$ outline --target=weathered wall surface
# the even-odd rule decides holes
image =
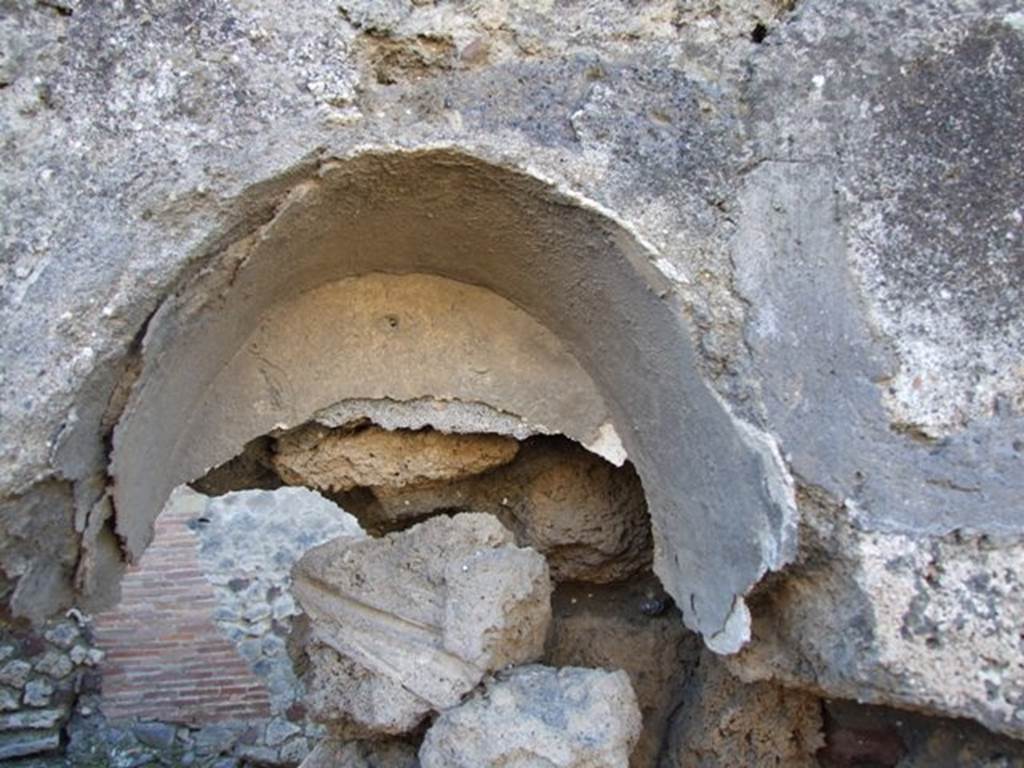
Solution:
[[[6,3],[0,23],[0,122],[3,175],[0,413],[0,585],[12,612],[40,617],[117,581],[120,535],[143,545],[162,498],[145,509],[123,508],[106,497],[112,432],[127,402],[142,403],[140,389],[182,372],[185,359],[152,354],[173,348],[185,320],[241,303],[232,288],[288,271],[265,246],[292,226],[350,233],[332,276],[377,269],[432,272],[486,287],[519,305],[563,340],[594,382],[652,503],[658,573],[679,600],[686,621],[722,651],[754,638],[733,665],[751,679],[771,675],[801,686],[972,717],[1009,734],[1024,736],[1020,632],[999,618],[1019,616],[1022,597],[1007,574],[1018,563],[1024,493],[1020,289],[1024,257],[1021,156],[1024,131],[1024,16],[1011,0],[892,3],[841,1],[608,4],[483,3],[467,8],[428,4],[256,2]],[[470,249],[443,253],[447,241],[495,224],[471,204],[484,193],[544,213],[547,228],[517,262],[487,249],[523,237],[512,218]],[[856,607],[857,633],[831,645],[820,640],[823,605]],[[401,198],[410,178],[421,179],[403,210],[417,226],[394,232],[389,196]],[[749,617],[742,597],[764,573],[795,558],[793,569],[767,582]],[[398,160],[361,153],[437,149],[405,176]],[[375,215],[349,230],[330,217],[334,204]],[[261,313],[252,311],[209,344],[247,336]],[[787,481],[800,499],[801,543],[795,550]],[[321,279],[307,270],[295,289],[316,289]],[[366,245],[384,237],[392,256]],[[909,602],[886,597],[913,588]]]

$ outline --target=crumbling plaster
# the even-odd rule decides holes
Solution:
[[[737,650],[747,636],[750,622],[741,598],[768,568],[779,567],[793,551],[794,504],[787,494],[770,492],[787,485],[780,462],[757,444],[768,439],[738,427],[725,404],[708,390],[693,359],[689,332],[665,277],[651,265],[652,255],[626,231],[583,201],[563,198],[542,183],[448,151],[371,155],[325,164],[314,178],[296,184],[273,220],[230,247],[152,319],[143,345],[141,377],[114,434],[113,477],[118,532],[134,555],[142,552],[154,517],[171,488],[230,458],[243,444],[273,429],[297,426],[310,415],[347,398],[478,401],[605,451],[620,462],[623,446],[644,479],[655,530],[664,539],[656,554],[656,569],[687,607],[686,620],[720,650]],[[708,554],[733,563],[728,578],[707,573]],[[346,280],[367,273],[433,273],[450,278],[378,275]]]

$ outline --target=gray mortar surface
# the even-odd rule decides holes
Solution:
[[[311,2],[233,4],[204,0],[138,4],[5,0],[0,18],[0,361],[0,588],[15,610],[38,618],[68,603],[99,572],[106,587],[117,578],[92,561],[117,552],[113,529],[152,519],[156,509],[106,511],[110,434],[140,368],[145,382],[188,371],[151,355],[174,337],[176,319],[231,305],[233,284],[255,268],[240,241],[302,208],[302,198],[352,173],[367,211],[414,190],[414,212],[464,216],[475,195],[444,196],[466,180],[548,228],[536,241],[551,262],[491,259],[485,249],[453,266],[449,253],[392,262],[392,268],[432,270],[503,293],[566,341],[600,390],[621,440],[645,482],[655,521],[660,574],[692,625],[730,650],[745,638],[742,596],[764,573],[792,556],[786,474],[825,493],[857,528],[926,554],[943,535],[1021,534],[1024,493],[1020,291],[1024,232],[1020,211],[1024,18],[1013,0],[887,3],[864,0],[801,0],[791,13],[766,0],[676,5],[583,2],[555,10],[543,3],[481,3],[473,11],[441,5]],[[870,653],[856,664],[837,663],[843,692],[869,679],[880,695],[944,712],[942,669],[915,681],[925,692],[881,676]],[[981,697],[967,714],[1019,734],[1023,716],[992,711]],[[997,659],[1003,671],[1011,690],[1023,678],[1014,658]],[[462,223],[471,231],[496,223],[491,215]],[[761,45],[749,41],[758,21],[768,33]],[[435,236],[465,232],[422,227]]]
[[[358,399],[344,400],[315,413],[314,420],[328,427],[341,427],[356,422],[367,420],[387,430],[406,429],[418,430],[429,427],[447,433],[490,433],[511,436],[520,441],[537,434],[551,434],[543,425],[530,424],[514,414],[505,413],[481,402],[444,401],[430,398],[405,401]]]

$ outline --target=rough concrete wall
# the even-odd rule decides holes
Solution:
[[[691,455],[731,469],[707,481],[729,489],[655,517],[662,574],[677,595],[706,594],[716,610],[703,616],[681,600],[687,619],[711,636],[722,629],[736,596],[759,577],[786,527],[770,504],[742,518],[762,520],[742,535],[685,541],[687,531],[713,531],[737,486],[735,466],[715,460],[706,435],[733,421],[715,416],[700,390],[705,380],[733,412],[772,437],[779,451],[745,458],[748,486],[777,459],[800,486],[805,521],[820,511],[872,547],[838,544],[849,556],[829,560],[828,538],[807,530],[798,568],[825,568],[783,615],[792,644],[772,668],[797,683],[972,716],[1009,733],[1024,734],[1018,637],[997,626],[995,674],[969,653],[951,690],[947,646],[933,647],[915,630],[919,606],[878,602],[880,584],[917,584],[941,610],[949,644],[969,649],[979,604],[1016,616],[1020,594],[1000,586],[998,563],[1015,562],[1022,492],[1019,282],[1024,251],[1021,214],[1022,18],[1012,0],[895,3],[837,0],[676,4],[501,4],[472,6],[296,2],[283,14],[277,4],[180,0],[156,5],[9,3],[0,27],[5,53],[1,81],[4,178],[0,485],[5,506],[2,568],[16,610],[44,612],[70,599],[79,537],[88,530],[114,544],[103,496],[110,435],[146,346],[158,344],[160,323],[146,324],[159,305],[223,302],[260,226],[292,214],[307,225],[326,220],[302,198],[351,177],[335,162],[364,150],[454,148],[486,162],[443,154],[481,182],[448,206],[467,211],[479,190],[502,189],[520,203],[547,188],[493,167],[524,170],[560,190],[539,209],[569,211],[582,199],[589,201],[570,239],[549,238],[543,251],[585,286],[586,307],[571,324],[526,290],[512,298],[560,336],[599,340],[573,352],[597,384],[654,503],[687,495],[674,480],[692,480],[708,464],[660,465],[657,457]],[[799,622],[831,599],[861,608],[863,643],[826,649],[816,665],[797,664],[821,627]],[[448,276],[486,285],[525,285],[506,270],[523,267],[496,259]],[[429,164],[416,170],[427,195],[444,195],[446,173]],[[375,185],[404,184],[392,160],[369,174]],[[933,549],[964,578],[934,576]],[[15,534],[47,523],[66,534],[37,538]],[[604,361],[614,359],[633,374],[610,383]],[[429,249],[403,266],[450,263]],[[628,391],[649,408],[630,412],[614,393]],[[35,500],[55,490],[61,504],[40,506]],[[385,216],[371,232],[389,235]],[[367,192],[367,210],[385,209]]]
[[[217,31],[211,37],[188,45],[221,45],[231,48],[237,43],[262,60],[267,69],[258,81],[249,77],[255,68],[243,65],[234,98],[249,89],[260,106],[245,98],[262,120],[275,122],[275,132],[289,122],[298,133],[286,143],[296,148],[314,135],[316,147],[333,137],[343,143],[300,164],[290,152],[277,173],[259,174],[266,183],[251,190],[254,194],[222,209],[234,222],[206,222],[214,228],[191,242],[180,227],[156,226],[157,239],[172,236],[166,247],[178,251],[178,256],[161,255],[152,262],[164,274],[140,294],[133,289],[141,283],[134,277],[126,279],[124,299],[135,308],[107,306],[107,318],[113,322],[98,324],[108,331],[131,315],[132,337],[136,338],[145,321],[173,283],[179,285],[178,299],[195,310],[212,298],[224,297],[236,276],[243,282],[260,271],[242,268],[243,264],[258,265],[263,259],[249,258],[246,247],[257,243],[245,237],[215,260],[209,258],[223,247],[278,215],[282,222],[293,216],[306,230],[312,216],[325,225],[334,226],[339,219],[313,212],[317,200],[333,194],[332,203],[352,203],[351,184],[363,180],[376,186],[393,179],[400,186],[392,193],[384,187],[364,199],[369,203],[366,216],[357,220],[365,235],[347,242],[373,243],[383,239],[395,254],[390,264],[404,270],[417,266],[493,286],[534,311],[542,321],[558,325],[592,374],[606,378],[602,389],[622,390],[622,396],[611,394],[618,401],[646,402],[649,409],[662,402],[687,401],[689,410],[685,424],[655,429],[640,422],[665,425],[667,412],[629,415],[632,406],[615,418],[628,424],[632,436],[619,436],[660,460],[636,463],[652,475],[650,483],[656,506],[667,509],[662,516],[668,537],[687,538],[679,528],[693,515],[701,519],[689,532],[696,536],[730,541],[736,552],[737,567],[728,573],[727,584],[702,579],[697,558],[673,555],[664,559],[660,567],[677,592],[687,591],[688,621],[706,629],[709,638],[723,632],[719,647],[735,646],[746,635],[746,622],[740,596],[767,566],[783,561],[788,551],[784,539],[788,524],[785,513],[773,509],[774,501],[760,488],[759,474],[772,469],[772,462],[735,435],[720,405],[709,398],[703,384],[688,375],[698,366],[689,353],[689,331],[679,322],[680,314],[670,275],[683,275],[664,257],[631,234],[632,226],[620,226],[593,211],[604,209],[601,203],[573,207],[581,200],[571,185],[562,185],[567,195],[552,195],[546,186],[451,155],[441,155],[406,171],[418,182],[412,190],[398,174],[393,162],[369,160],[367,164],[344,165],[330,162],[329,157],[351,155],[357,147],[394,147],[393,142],[381,138],[394,136],[397,123],[386,129],[382,123],[365,132],[375,120],[356,120],[348,131],[338,124],[354,116],[364,117],[382,111],[405,124],[410,105],[397,103],[371,111],[369,101],[354,112],[344,102],[349,98],[325,83],[377,86],[360,55],[380,28],[396,22],[367,10],[372,19],[356,23],[332,11],[329,18],[311,7],[306,21],[316,27],[319,18],[326,33],[316,40],[303,38],[307,26],[295,27],[257,7],[248,12],[228,13],[224,8],[201,5],[190,9],[189,18],[208,16]],[[527,74],[536,65],[511,58],[506,69],[494,70],[477,66],[437,74],[471,78],[457,91],[478,100],[477,108],[467,104],[458,109],[468,119],[475,114],[490,149],[473,141],[461,148],[499,161],[502,166],[517,165],[529,167],[540,157],[537,149],[570,150],[578,141],[561,127],[553,132],[541,116],[546,108],[553,119],[570,105],[563,93],[563,68],[573,81],[574,99],[586,99],[596,76],[604,72],[582,53],[566,61],[557,56],[533,75]],[[651,107],[654,123],[662,126],[652,145],[643,148],[641,158],[661,157],[676,142],[667,124],[702,114],[693,90],[681,73],[673,73],[666,82],[645,82],[643,74],[624,61],[616,66],[626,87],[638,91],[643,99],[656,98],[675,82],[683,89],[662,109]],[[106,11],[85,10],[57,20],[58,27],[70,18],[71,37],[81,40],[81,52],[96,43],[93,24],[122,28],[127,39],[148,35],[154,21],[160,29],[156,37],[171,47],[155,57],[180,55],[173,14],[141,17],[129,11],[106,16]],[[72,462],[59,473],[93,479],[102,466],[103,429],[96,430],[107,404],[86,416],[83,403],[69,429],[61,431],[57,452]],[[683,185],[692,192],[701,191],[693,205],[705,211],[713,210],[703,198],[705,184],[718,174],[702,167],[700,159],[719,155],[721,126],[715,126],[685,159],[670,166],[688,179]],[[477,29],[481,33],[506,25],[525,32],[535,14],[507,13],[505,21],[489,12],[480,17],[421,15],[410,7],[398,15],[409,15],[413,26],[453,25]],[[639,36],[654,41],[671,34],[675,24],[694,28],[695,38],[717,39],[740,34],[732,19],[715,34],[703,29],[697,19],[672,11],[667,16],[651,20],[634,29]],[[653,475],[660,462],[675,461],[674,434],[697,431],[705,444],[717,443],[724,456],[715,461],[680,461],[678,466],[657,469],[664,482]],[[494,77],[509,84],[531,82],[543,89],[544,97],[529,109],[541,111],[523,123],[520,111],[536,99],[526,92],[493,113],[481,109],[495,89]],[[732,484],[730,505],[736,505],[736,487],[746,487],[743,518],[758,519],[749,535],[742,530],[712,534],[727,518],[713,512],[726,504],[722,488]],[[605,47],[625,52],[615,32],[596,23],[605,14],[580,8],[587,21],[582,47],[597,51]],[[266,87],[279,78],[269,74],[283,59],[275,52],[293,49],[296,43],[302,51],[301,82],[290,81],[290,87]],[[694,499],[688,516],[671,510],[682,494],[657,489],[680,478],[688,478],[695,487],[703,487],[704,499]],[[412,141],[409,147],[433,146],[476,133],[445,119],[439,134]],[[413,212],[405,220],[414,226],[403,234],[389,223],[402,212],[395,210],[388,197],[412,192]],[[592,110],[577,116],[573,130],[581,134],[601,134],[608,116]],[[94,382],[99,393],[90,403],[106,400],[120,369],[100,363]],[[163,324],[177,301],[171,300],[146,335],[146,349],[159,347],[160,337],[174,327]],[[420,248],[418,243],[479,242],[476,256]],[[15,494],[34,474],[21,459],[10,463]],[[213,95],[197,80],[199,102],[193,105],[198,120],[206,121]],[[233,133],[242,113],[231,107],[215,120],[225,136]],[[725,481],[715,482],[714,475],[729,466],[738,466],[746,476],[741,486]],[[372,253],[352,254],[358,267],[360,257],[372,256],[370,268],[387,268],[387,250]],[[655,361],[674,360],[678,371],[667,377],[645,375],[662,364]],[[414,82],[404,77],[386,96],[404,100]],[[535,254],[523,261],[508,255],[500,257],[501,250],[511,247],[522,250],[529,243]],[[624,330],[620,333],[596,333],[594,318],[606,314],[610,325]],[[105,113],[93,127],[97,139],[118,122]],[[536,22],[552,26],[552,34],[563,28],[563,20],[541,14]],[[86,70],[79,74],[87,80],[94,76],[92,56],[77,59]],[[519,128],[525,128],[536,140],[508,142]],[[276,122],[277,118],[297,110],[306,114],[302,120]],[[195,295],[184,288],[190,275],[196,276],[201,288]],[[536,170],[543,179],[560,165],[559,158],[552,155],[550,168]],[[441,208],[433,211],[420,198],[427,190]],[[174,87],[168,96],[176,113],[180,92]],[[699,236],[695,231],[685,236],[690,242],[706,235],[708,220]],[[82,518],[88,517],[88,494],[83,494]],[[120,70],[115,66],[102,70],[116,80]],[[627,147],[632,143],[627,136],[619,136],[615,144]],[[92,353],[98,364],[106,353],[97,353],[98,338]],[[153,222],[162,216],[152,212],[140,220]],[[608,159],[591,157],[596,169]],[[485,203],[488,195],[497,195],[497,205]],[[305,283],[298,273],[293,286],[298,289]],[[187,205],[186,219],[200,209]],[[500,226],[497,213],[512,217]],[[31,143],[32,127],[20,137]],[[407,252],[413,244],[420,250],[414,257]],[[454,206],[455,216],[438,215]],[[125,263],[111,254],[110,265]],[[120,344],[111,338],[111,355]],[[440,81],[431,77],[430,86],[436,89]],[[141,514],[152,516],[153,503]],[[411,241],[417,229],[426,235]],[[633,175],[629,181],[636,186],[642,181]],[[347,50],[352,55],[339,58],[338,52]],[[680,385],[686,392],[668,393]],[[696,172],[691,180],[685,170],[692,169]],[[450,222],[460,225],[455,230],[446,227]],[[519,149],[510,156],[508,151],[518,144]],[[149,244],[154,253],[163,247]],[[278,266],[289,264],[287,259],[277,261]],[[613,372],[619,381],[608,382]],[[281,279],[278,285],[288,285],[288,279]],[[298,19],[303,9],[293,9]],[[75,384],[66,393],[81,389]],[[73,87],[66,96],[79,93]],[[491,239],[479,243],[481,235]],[[661,181],[655,188],[666,189]],[[449,190],[439,196],[437,190]]]

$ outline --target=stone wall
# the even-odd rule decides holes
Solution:
[[[286,642],[299,611],[290,593],[291,565],[304,551],[345,530],[346,521],[340,509],[311,491],[299,488],[231,493],[212,499],[183,487],[176,492],[158,518],[155,539],[140,563],[125,575],[122,600],[116,610],[95,616],[95,644],[107,655],[93,686],[102,693],[83,696],[67,729],[70,736],[68,760],[107,760],[118,766],[145,764],[148,760],[205,761],[217,759],[221,767],[247,762],[259,765],[297,765],[322,733],[322,728],[306,720],[302,685],[295,675]],[[38,743],[38,752],[55,749],[56,741]],[[72,714],[66,710],[61,725]]]
[[[130,568],[122,583],[122,598],[116,610],[95,616],[95,642],[106,652],[103,674],[102,712],[112,722],[137,719],[196,725],[204,725],[226,720],[260,720],[270,716],[270,700],[265,686],[214,622],[217,599],[198,556],[199,541],[191,526],[205,511],[205,498],[181,491],[172,498],[158,518],[154,541],[138,565]]]
[[[51,623],[34,630],[26,627],[3,629],[0,633],[0,761],[57,750],[61,744],[62,730],[71,716],[76,699],[81,691],[95,690],[99,683],[98,665],[103,659],[103,653],[94,647],[90,628],[78,613],[71,618]]]

